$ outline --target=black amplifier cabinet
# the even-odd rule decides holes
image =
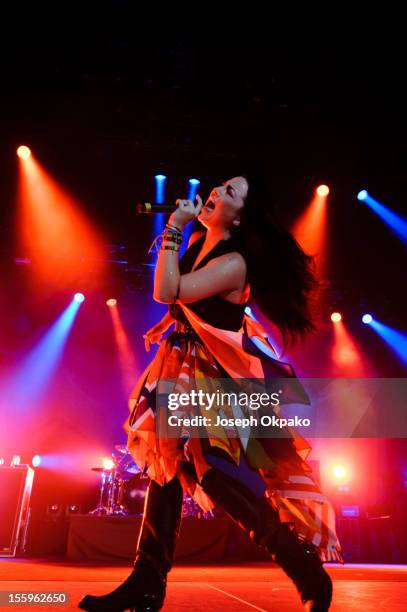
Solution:
[[[30,511],[29,504],[34,474],[34,470],[29,465],[18,465],[14,466],[0,466],[0,557],[14,557],[17,552],[24,552],[30,515]]]

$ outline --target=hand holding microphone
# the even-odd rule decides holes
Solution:
[[[137,213],[157,213],[172,212],[166,227],[170,225],[176,228],[181,232],[183,231],[185,225],[198,216],[203,205],[202,198],[198,195],[195,196],[196,203],[188,199],[177,199],[175,206],[171,206],[163,204],[158,204],[152,205],[148,203],[137,205]],[[157,242],[162,240],[163,234],[156,237],[149,249],[149,253],[156,251],[158,252]],[[178,251],[179,249],[179,242],[178,244]]]
[[[185,225],[198,216],[202,207],[203,203],[201,197],[198,195],[196,195],[196,204],[192,200],[184,199],[177,199],[176,202],[177,206],[176,210],[172,213],[169,219],[169,224],[174,226],[181,230],[183,229]]]
[[[194,206],[193,202],[190,200],[184,200],[178,199],[175,204],[170,204],[164,203],[160,204],[147,202],[141,203],[136,204],[136,212],[139,214],[169,214],[174,212],[178,210],[179,205],[182,201],[184,203],[190,202]],[[202,200],[198,194],[196,197],[197,202],[195,205],[196,211],[194,215],[196,217],[199,213],[202,206]]]

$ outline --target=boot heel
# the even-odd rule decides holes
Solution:
[[[145,502],[143,520],[138,541],[136,557],[133,566],[133,571],[123,583],[110,593],[100,596],[87,595],[78,603],[79,608],[92,612],[123,612],[128,609],[137,612],[159,612],[163,606],[166,590],[166,577],[172,566],[176,541],[179,530],[181,518],[183,493],[181,485],[177,478],[162,486],[152,480],[149,487]]]
[[[325,612],[329,609],[332,597],[332,581],[324,569],[314,546],[309,544],[307,550],[288,526],[280,521],[277,511],[272,508],[265,497],[260,498],[244,485],[228,476],[216,468],[211,468],[204,475],[201,481],[201,485],[205,492],[237,523],[243,528],[258,545],[266,549],[294,583],[308,612]]]

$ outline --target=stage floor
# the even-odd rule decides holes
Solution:
[[[244,565],[190,566],[176,566],[169,576],[168,594],[163,611],[168,612],[248,612],[252,610],[272,612],[293,612],[303,610],[294,586],[279,568],[269,563],[253,563]],[[0,560],[0,591],[27,592],[68,592],[69,602],[67,606],[1,606],[0,610],[17,610],[31,612],[35,610],[76,610],[78,602],[85,593],[102,594],[114,588],[129,574],[129,567],[84,563],[72,564],[62,560],[28,559],[4,559]],[[406,610],[407,592],[407,566],[363,565],[348,564],[344,567],[327,563],[326,568],[334,582],[334,597],[331,610],[335,612],[350,611],[366,612],[389,611],[396,612]]]

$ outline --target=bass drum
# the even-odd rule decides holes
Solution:
[[[151,479],[138,473],[134,475],[124,483],[124,498],[123,502],[130,515],[142,515],[143,513],[145,499],[147,490],[150,480]]]

